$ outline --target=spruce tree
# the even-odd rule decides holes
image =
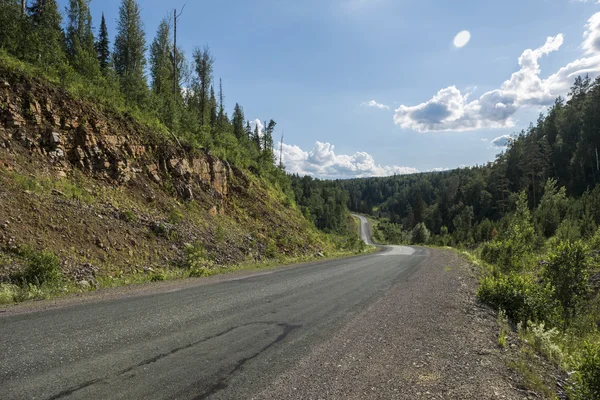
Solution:
[[[217,126],[218,116],[218,107],[213,85],[212,87],[211,85],[210,93],[211,91],[209,103],[210,115],[210,123],[213,128]]]
[[[22,52],[24,44],[23,40],[26,32],[25,26],[26,20],[21,9],[21,6],[18,0],[0,0],[0,48],[5,50],[9,53],[19,57],[23,56]]]
[[[233,114],[232,119],[233,131],[234,135],[238,140],[242,140],[244,137],[248,138],[244,124],[245,117],[244,114],[243,109],[240,105],[236,103]]]
[[[150,69],[152,81],[152,91],[159,96],[163,96],[168,93],[172,93],[173,69],[171,43],[170,26],[166,19],[163,19],[159,25],[156,36],[150,47]]]
[[[117,34],[115,40],[113,55],[115,71],[119,77],[122,91],[131,102],[141,105],[145,100],[148,88],[144,73],[146,62],[145,54],[146,48],[146,42],[140,15],[140,9],[136,0],[122,0],[117,21]]]
[[[110,45],[108,32],[105,19],[104,13],[102,13],[101,23],[98,37],[98,41],[96,43],[96,49],[97,57],[100,67],[103,72],[107,72],[106,71],[110,64],[110,51],[109,47]]]
[[[68,57],[71,64],[76,71],[89,78],[93,78],[99,75],[100,69],[97,57],[92,29],[92,20],[89,6],[90,0],[69,0],[66,44]]]
[[[209,123],[210,123],[210,90],[212,79],[213,66],[214,60],[207,46],[203,50],[196,49],[194,53],[195,67],[200,86],[200,91],[199,95],[200,99],[200,122],[203,127]]]
[[[62,18],[56,0],[35,0],[29,8],[30,31],[28,36],[26,55],[27,60],[46,69],[55,69],[66,65],[65,40],[65,36],[61,26],[62,22]]]
[[[220,78],[219,83],[219,103],[218,118],[217,116],[218,121],[218,125],[222,128],[229,122],[224,107],[224,98],[222,81]]]

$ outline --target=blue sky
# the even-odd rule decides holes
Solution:
[[[595,76],[600,70],[600,8],[594,1],[546,0],[494,1],[468,0],[268,0],[170,1],[144,0],[140,2],[148,43],[152,40],[159,22],[170,10],[187,5],[179,21],[178,41],[190,56],[195,46],[209,45],[215,58],[215,77],[223,80],[229,115],[236,101],[243,105],[247,119],[275,119],[278,123],[278,134],[285,130],[284,160],[289,171],[324,177],[345,177],[379,175],[481,164],[491,160],[503,149],[492,144],[494,139],[523,129],[560,94],[565,95],[574,73],[585,71]],[[99,25],[101,12],[105,12],[111,37],[115,34],[119,0],[93,0],[91,4],[95,26]],[[452,45],[456,34],[464,30],[470,31],[470,40],[462,49]]]

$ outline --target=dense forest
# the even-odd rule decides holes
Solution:
[[[499,155],[496,160],[486,165],[438,173],[428,173],[413,175],[339,181],[338,185],[349,193],[348,207],[354,211],[386,217],[390,223],[406,231],[411,231],[417,224],[424,223],[430,232],[436,235],[450,233],[456,243],[471,244],[490,240],[494,224],[515,210],[520,193],[526,192],[529,209],[534,210],[535,227],[541,236],[552,237],[560,225],[577,225],[583,235],[593,234],[600,221],[600,190],[596,185],[600,178],[600,162],[598,151],[600,140],[600,79],[592,81],[588,78],[577,78],[566,102],[559,97],[545,116],[540,116],[536,124],[512,137],[506,151]]]

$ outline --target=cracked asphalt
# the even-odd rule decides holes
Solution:
[[[0,386],[2,399],[238,399],[249,398],[266,390],[275,378],[292,369],[317,346],[325,342],[399,282],[407,280],[420,268],[430,250],[394,247],[389,247],[378,253],[351,258],[304,265],[228,280],[172,288],[166,293],[144,293],[124,298],[111,298],[77,304],[70,303],[46,310],[22,313],[10,313],[0,316]]]

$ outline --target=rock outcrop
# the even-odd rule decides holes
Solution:
[[[181,199],[193,200],[197,191],[208,191],[220,199],[227,196],[231,168],[227,163],[202,152],[194,152],[184,148],[168,133],[160,133],[138,123],[131,118],[107,111],[75,99],[63,90],[21,79],[10,83],[0,77],[0,146],[11,150],[18,144],[31,153],[37,153],[47,159],[58,176],[66,176],[72,169],[78,169],[89,175],[116,185],[122,185],[141,177],[147,177],[156,184],[163,185],[168,182],[174,187]]]

